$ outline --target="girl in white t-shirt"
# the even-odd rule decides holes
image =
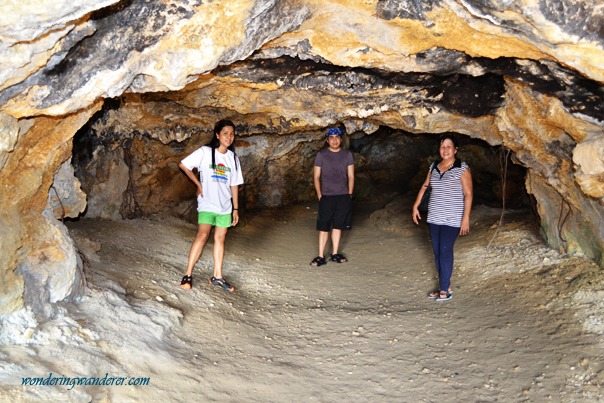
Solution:
[[[189,178],[197,187],[198,219],[198,231],[190,250],[186,272],[179,285],[185,289],[192,289],[192,272],[195,265],[202,253],[204,247],[208,240],[212,227],[215,227],[214,234],[214,272],[209,281],[212,285],[219,286],[229,292],[233,292],[235,288],[224,279],[222,273],[222,267],[224,255],[224,244],[228,228],[237,224],[239,220],[239,212],[238,187],[243,181],[239,160],[234,151],[235,126],[231,120],[219,120],[214,127],[214,136],[208,146],[201,147],[182,160],[179,166]],[[192,170],[198,169],[199,177]]]

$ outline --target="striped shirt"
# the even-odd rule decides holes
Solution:
[[[427,222],[432,224],[443,225],[460,228],[464,211],[464,195],[461,180],[462,174],[470,167],[464,162],[456,162],[442,174],[437,165],[431,172],[430,180],[431,192],[429,203]]]

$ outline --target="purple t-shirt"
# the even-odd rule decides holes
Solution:
[[[349,150],[341,149],[337,152],[333,152],[327,147],[317,153],[315,160],[314,165],[321,168],[321,191],[322,195],[330,196],[348,194],[348,166],[354,165],[352,153]]]

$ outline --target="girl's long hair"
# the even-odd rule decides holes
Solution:
[[[210,141],[207,145],[212,149],[212,167],[215,167],[215,149],[220,146],[219,138],[218,140],[217,136],[221,131],[224,127],[231,126],[235,131],[235,125],[231,120],[225,119],[217,121],[214,127],[212,139]],[[231,145],[227,148],[233,152],[235,158],[235,164],[237,164],[237,157],[235,153],[235,141],[233,141]]]

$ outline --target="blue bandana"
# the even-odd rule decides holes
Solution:
[[[332,135],[337,135],[341,137],[343,133],[343,131],[339,128],[330,128],[327,132],[325,137],[328,137]]]

